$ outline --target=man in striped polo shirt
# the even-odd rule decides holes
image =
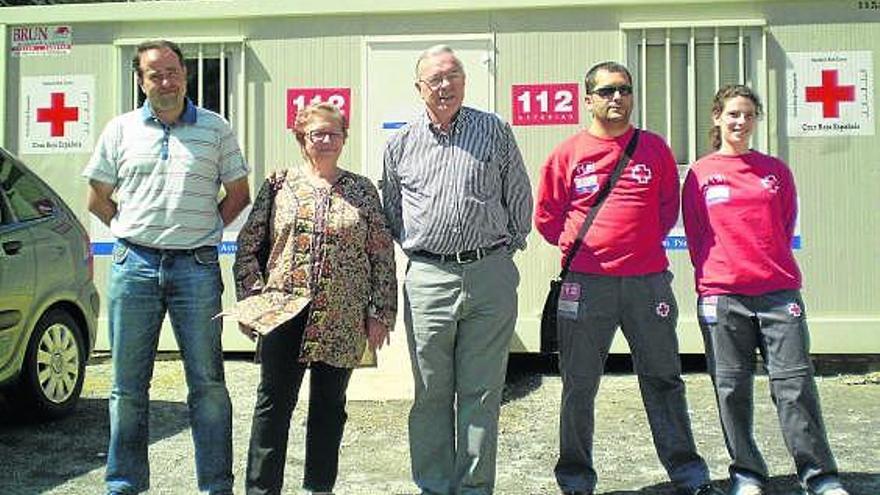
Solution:
[[[425,112],[401,128],[388,142],[384,156],[383,201],[391,232],[410,259],[404,284],[405,320],[415,383],[415,399],[408,419],[413,479],[424,495],[491,494],[494,489],[497,424],[509,345],[516,320],[519,273],[511,258],[515,251],[524,248],[532,209],[531,187],[511,129],[495,115],[462,106],[465,82],[464,67],[449,47],[440,45],[427,49],[417,60],[415,85],[426,106]]]
[[[195,106],[186,96],[187,72],[180,49],[172,42],[161,40],[140,44],[131,63],[147,99],[143,107],[114,118],[106,127],[83,174],[89,181],[88,207],[118,238],[113,251],[108,293],[108,315],[114,377],[110,398],[110,437],[106,473],[107,493],[139,493],[149,488],[148,445],[149,388],[162,320],[168,312],[184,364],[199,489],[212,494],[232,494],[231,405],[224,378],[220,319],[211,319],[220,312],[222,287],[217,248],[225,225],[231,223],[250,201],[246,164],[230,125],[219,115]],[[226,195],[217,201],[221,183]]]

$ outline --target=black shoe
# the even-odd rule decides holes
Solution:
[[[572,490],[568,491],[563,491],[562,494],[565,495],[591,495],[594,493],[591,491],[583,491]]]

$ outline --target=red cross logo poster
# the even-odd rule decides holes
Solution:
[[[19,126],[20,143],[19,152],[23,154],[88,153],[92,151],[94,138],[93,110],[94,102],[94,75],[74,75],[70,76],[22,77]]]
[[[814,52],[788,53],[789,63],[786,77],[788,132],[788,136],[843,136],[860,135],[871,136],[875,134],[874,113],[873,66],[872,51],[851,51],[847,52]]]

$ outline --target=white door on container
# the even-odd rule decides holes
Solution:
[[[431,46],[442,43],[451,47],[462,62],[466,73],[465,105],[488,111],[494,111],[493,72],[494,49],[491,37],[478,35],[473,37],[456,37],[452,38],[432,37],[367,39],[366,44],[365,82],[365,125],[364,156],[367,161],[365,172],[373,181],[381,178],[383,152],[386,140],[402,125],[423,110],[423,105],[415,86],[415,64],[422,51]]]

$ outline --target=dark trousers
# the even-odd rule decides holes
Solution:
[[[280,494],[283,484],[287,445],[291,416],[296,404],[299,390],[307,365],[298,361],[304,328],[306,310],[302,315],[276,329],[262,338],[259,354],[261,361],[261,380],[258,387],[251,432],[246,478],[246,491],[248,495]],[[311,376],[303,488],[312,491],[332,491],[337,477],[339,449],[347,416],[345,411],[346,391],[352,370],[348,368],[338,368],[319,362],[312,362]]]
[[[682,379],[676,332],[678,309],[671,287],[672,273],[666,272],[637,276],[608,276],[570,272],[565,279],[558,313],[559,349],[560,369],[563,386],[560,416],[560,453],[555,469],[556,480],[562,490],[593,492],[598,481],[593,461],[594,406],[606,359],[618,326],[629,344],[643,402],[659,459],[676,487],[690,492],[709,481],[709,472],[705,462],[696,450],[687,409],[686,392]]]
[[[784,440],[796,466],[798,476],[804,487],[816,491],[827,486],[839,486],[837,467],[828,443],[809,354],[809,338],[803,301],[798,290],[785,290],[757,296],[723,295],[700,298],[698,305],[699,321],[704,338],[708,368],[714,383],[723,432],[731,459],[730,474],[735,483],[745,482],[762,485],[768,480],[768,470],[754,437],[753,418],[753,381],[756,351],[761,352],[770,380],[770,394],[776,409]]]

